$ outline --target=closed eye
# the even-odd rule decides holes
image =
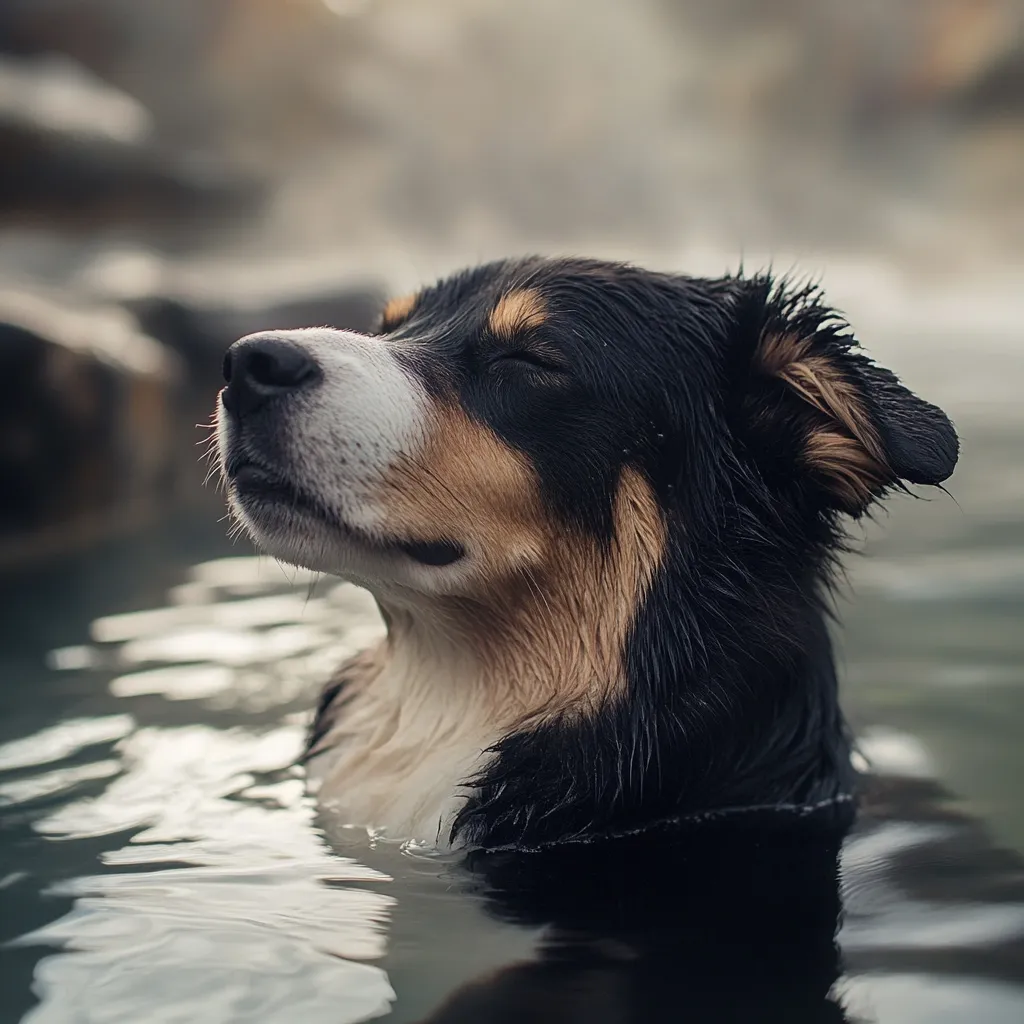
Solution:
[[[554,356],[527,349],[519,349],[502,353],[494,359],[494,363],[500,364],[505,363],[521,363],[534,368],[556,373],[567,373],[567,367]]]

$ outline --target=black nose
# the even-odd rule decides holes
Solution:
[[[322,376],[319,366],[302,347],[281,337],[269,335],[258,335],[245,338],[233,344],[225,354],[223,372],[228,385],[222,396],[225,407],[233,414],[240,415],[253,412],[273,397],[313,386]]]

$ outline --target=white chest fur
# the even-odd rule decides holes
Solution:
[[[309,766],[310,781],[321,805],[345,823],[380,829],[393,838],[413,838],[445,845],[453,819],[471,792],[464,784],[486,764],[487,750],[499,737],[491,704],[477,686],[449,662],[445,679],[437,678],[426,652],[404,651],[393,653],[371,679],[353,679],[332,710],[332,723]]]

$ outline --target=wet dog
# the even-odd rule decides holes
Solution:
[[[342,666],[323,694],[310,739],[310,770],[321,799],[349,821],[432,842],[524,849],[669,826],[684,819],[753,813],[818,814],[849,822],[852,773],[826,622],[829,584],[844,543],[843,516],[860,517],[893,488],[942,482],[954,470],[959,442],[947,417],[869,359],[817,290],[761,276],[696,279],[596,261],[530,259],[486,264],[388,304],[374,336],[323,328],[253,334],[230,347],[218,412],[219,455],[232,507],[261,547],[282,560],[337,575],[372,591],[387,625],[387,640]]]

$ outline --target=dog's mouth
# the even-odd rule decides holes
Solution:
[[[228,464],[227,477],[239,498],[285,504],[296,511],[306,512],[321,518],[327,518],[326,511],[321,504],[296,486],[270,470],[252,461],[246,460]]]
[[[345,523],[321,502],[300,487],[273,470],[247,457],[228,460],[225,475],[236,495],[243,504],[252,502],[282,506],[290,512],[302,514],[317,520],[362,547],[381,554],[393,554],[398,552],[425,566],[442,567],[453,564],[466,556],[465,548],[457,541],[445,539],[431,540],[374,537]]]

